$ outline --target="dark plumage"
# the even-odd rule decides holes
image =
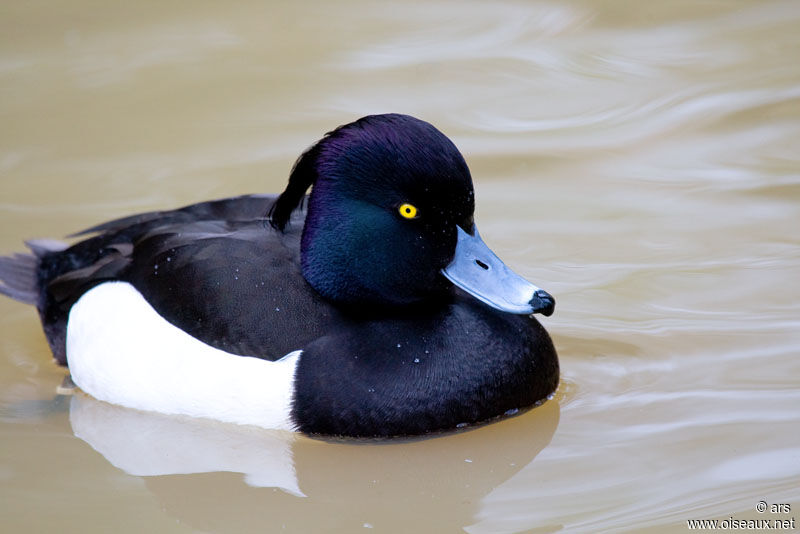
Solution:
[[[299,430],[312,433],[364,436],[418,434],[485,420],[540,401],[556,390],[559,364],[550,337],[533,316],[504,312],[482,303],[454,286],[441,274],[454,260],[458,227],[472,236],[474,201],[471,177],[465,161],[451,141],[429,124],[404,115],[369,116],[330,132],[298,159],[282,196],[246,196],[197,204],[177,210],[142,214],[105,223],[78,234],[88,237],[64,250],[43,246],[32,247],[34,254],[0,258],[0,293],[37,305],[52,352],[62,365],[70,362],[64,343],[71,307],[88,289],[112,280],[131,283],[164,319],[202,342],[235,355],[252,356],[273,361],[294,350],[303,349],[294,379],[292,418]],[[552,297],[541,291],[545,304],[531,310],[552,311]]]

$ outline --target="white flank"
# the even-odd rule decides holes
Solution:
[[[124,282],[109,282],[97,286],[84,294],[71,308],[67,330],[67,360],[73,380],[82,390],[98,399],[132,408],[170,414],[179,414],[276,429],[296,430],[290,416],[295,371],[301,351],[295,351],[274,362],[252,357],[234,355],[212,347],[189,335],[162,318],[133,286]]]

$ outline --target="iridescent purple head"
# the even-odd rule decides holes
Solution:
[[[428,123],[407,115],[386,114],[368,116],[330,132],[302,155],[295,164],[287,187],[270,212],[271,225],[278,230],[284,229],[294,208],[299,204],[308,187],[312,186],[301,244],[302,273],[309,284],[324,297],[341,304],[395,306],[422,301],[450,287],[448,280],[490,305],[504,309],[469,287],[475,275],[485,276],[493,259],[472,258],[466,262],[467,270],[454,268],[458,245],[468,238],[479,241],[473,222],[474,192],[470,172],[460,152],[445,135]],[[513,313],[530,313],[537,310],[524,308],[533,297],[532,291],[527,297],[516,295],[512,298],[526,300],[521,309]]]

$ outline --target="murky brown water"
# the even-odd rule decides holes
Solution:
[[[22,238],[63,235],[117,215],[248,192],[279,192],[296,155],[328,129],[370,112],[400,111],[428,119],[453,138],[469,162],[476,182],[479,224],[484,238],[510,265],[557,296],[557,312],[544,320],[560,352],[564,380],[555,401],[515,418],[465,433],[418,442],[373,445],[321,442],[298,436],[132,412],[79,396],[55,396],[64,372],[51,361],[33,309],[0,299],[0,517],[7,532],[488,532],[684,532],[687,519],[790,519],[800,515],[800,36],[800,3],[795,1],[645,2],[585,0],[552,2],[301,3],[127,3],[4,3],[0,14],[0,253],[20,250]],[[757,513],[761,501],[791,504],[789,514]]]

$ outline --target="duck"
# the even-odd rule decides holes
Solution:
[[[68,368],[72,380],[82,392],[100,400],[129,408],[316,435],[367,438],[422,435],[462,428],[501,418],[546,401],[558,387],[559,363],[553,341],[534,314],[552,315],[555,298],[509,269],[482,240],[474,220],[475,194],[467,162],[451,140],[430,123],[402,113],[369,115],[331,130],[298,157],[282,194],[251,194],[125,217],[94,226],[71,236],[77,242],[28,241],[29,252],[0,258],[0,293],[36,307],[55,362]]]

